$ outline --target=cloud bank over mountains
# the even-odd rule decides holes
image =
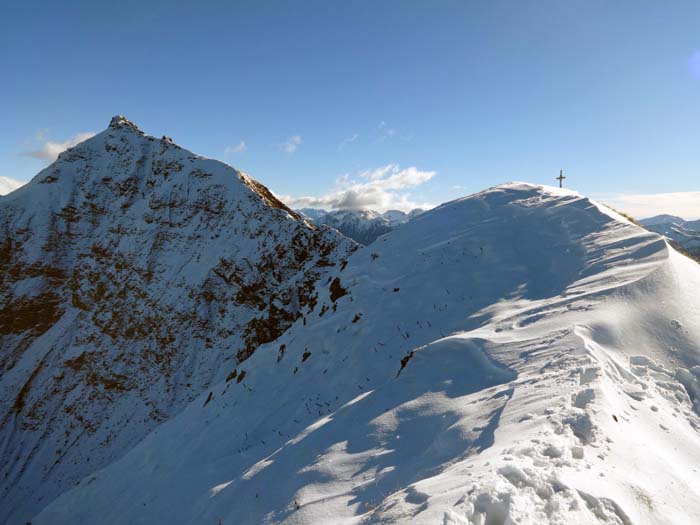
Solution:
[[[388,164],[382,167],[363,171],[354,176],[344,175],[338,179],[334,188],[328,193],[318,196],[280,196],[280,198],[293,208],[318,208],[338,210],[361,209],[371,209],[379,211],[385,211],[392,209],[407,211],[417,208],[432,208],[433,204],[416,201],[409,190],[428,182],[436,175],[436,171],[426,171],[413,167],[402,168],[397,164]]]
[[[596,198],[608,204],[637,218],[644,218],[662,214],[670,214],[680,216],[688,220],[700,218],[700,191],[690,191],[686,192],[676,192],[645,194],[610,194]]]

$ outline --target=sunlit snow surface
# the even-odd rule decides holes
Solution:
[[[700,322],[700,266],[671,250],[662,238],[633,225],[611,211],[572,192],[514,182],[433,209],[353,255],[338,276],[348,294],[332,302],[324,281],[318,305],[278,340],[258,350],[246,364],[247,374],[242,383],[222,382],[197,399],[173,419],[161,425],[122,458],[90,476],[49,505],[32,523],[152,523],[297,524],[424,523],[429,524],[592,523],[697,523],[700,519],[700,441],[698,433]]]

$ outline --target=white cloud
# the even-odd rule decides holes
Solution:
[[[247,148],[246,142],[242,139],[237,145],[233,146],[227,146],[224,151],[224,155],[227,156],[244,152]]]
[[[686,219],[693,219],[700,218],[700,191],[692,191],[688,192],[678,192],[647,194],[607,194],[595,198],[600,201],[605,203],[638,219],[646,218],[661,214],[669,214],[679,216]]]
[[[351,136],[342,140],[338,146],[337,149],[338,152],[342,152],[346,146],[355,142],[359,139],[359,134],[356,133]]]
[[[26,183],[17,180],[2,176],[0,176],[0,195],[5,195],[24,185]]]
[[[31,157],[48,162],[53,162],[60,153],[94,136],[95,132],[84,132],[73,136],[64,141],[47,141],[37,149],[22,153],[22,155]],[[40,130],[35,136],[35,140],[43,140],[46,136],[46,130]]]
[[[298,135],[292,136],[285,142],[280,145],[280,149],[285,152],[289,154],[294,153],[302,142],[302,138]]]
[[[413,167],[402,169],[396,164],[390,164],[385,166],[371,170],[361,171],[354,179],[347,175],[339,177],[333,190],[325,195],[319,196],[306,196],[300,197],[280,196],[281,199],[293,208],[302,208],[306,207],[330,209],[371,209],[383,212],[390,209],[396,209],[407,211],[418,207],[429,208],[434,205],[423,202],[416,202],[407,190],[426,183],[437,174],[433,171],[423,171]]]

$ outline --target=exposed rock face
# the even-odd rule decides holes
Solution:
[[[329,268],[342,262],[357,245],[327,227],[314,227],[275,198],[262,184],[222,163],[198,156],[174,144],[167,136],[159,140],[146,135],[124,117],[114,117],[107,130],[69,150],[24,187],[0,200],[0,500],[23,503],[1,507],[0,522],[24,522],[56,495],[119,455],[209,386],[233,373],[244,374],[245,362],[259,345],[275,339],[315,303],[315,286]]]

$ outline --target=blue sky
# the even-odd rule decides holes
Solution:
[[[0,176],[27,181],[77,135],[104,130],[113,114],[124,114],[150,135],[168,135],[187,148],[241,168],[295,204],[340,205],[351,202],[380,208],[442,202],[510,179],[552,184],[560,168],[565,168],[568,186],[643,215],[661,211],[700,217],[700,1],[614,1],[467,1],[127,2],[4,2],[0,26]]]

